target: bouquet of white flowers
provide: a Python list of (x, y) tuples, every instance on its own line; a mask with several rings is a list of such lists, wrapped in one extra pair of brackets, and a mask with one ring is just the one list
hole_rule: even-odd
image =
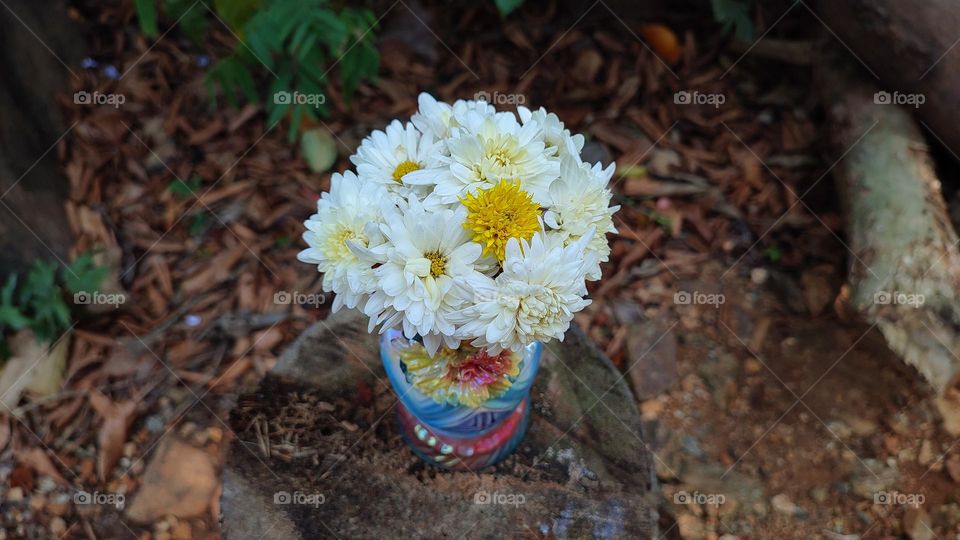
[(382, 131), (373, 131), (350, 158), (357, 170), (332, 174), (330, 191), (318, 200), (318, 211), (305, 222), (304, 241), (310, 246), (297, 257), (323, 271), (323, 290), (336, 294), (332, 309), (357, 308), (370, 317), (369, 330), (400, 328), (409, 340), (418, 335), (432, 357), (442, 345), (455, 350), (464, 340), (493, 354), (508, 349), (516, 352), (532, 342), (562, 339), (575, 313), (589, 304), (585, 281), (600, 279), (600, 263), (608, 260), (610, 250), (605, 233), (615, 231), (608, 184), (615, 167), (582, 162), (583, 135), (572, 135), (554, 113), (518, 107), (517, 112), (498, 112), (485, 101), (457, 101), (451, 106), (423, 93), (418, 97), (419, 110), (407, 125), (395, 120)]

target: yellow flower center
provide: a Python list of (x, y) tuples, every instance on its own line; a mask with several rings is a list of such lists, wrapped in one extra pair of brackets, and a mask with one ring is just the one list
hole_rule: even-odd
[(476, 194), (470, 194), (460, 200), (468, 210), (468, 216), (463, 226), (474, 233), (473, 240), (484, 246), (483, 255), (494, 254), (501, 263), (504, 259), (507, 242), (512, 238), (529, 240), (539, 228), (540, 206), (532, 200), (532, 196), (520, 189), (520, 181), (510, 182), (502, 179), (499, 184)]
[(394, 181), (401, 184), (403, 176), (411, 172), (421, 169), (421, 164), (407, 160), (398, 164), (392, 174)]
[(507, 153), (504, 149), (499, 149), (492, 154), (491, 157), (496, 164), (501, 167), (505, 167), (510, 163), (510, 159)]
[(341, 226), (328, 237), (324, 252), (327, 257), (333, 260), (353, 260), (355, 256), (348, 246), (346, 241), (354, 240), (363, 245), (366, 245), (367, 239), (365, 235), (359, 234), (345, 226)]
[(424, 255), (431, 262), (430, 271), (431, 276), (435, 278), (439, 277), (445, 273), (446, 258), (438, 252), (429, 252)]

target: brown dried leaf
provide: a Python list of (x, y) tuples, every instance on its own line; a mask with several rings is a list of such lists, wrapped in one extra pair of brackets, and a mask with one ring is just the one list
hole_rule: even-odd
[(98, 391), (94, 389), (89, 396), (90, 404), (103, 419), (103, 423), (98, 431), (98, 439), (99, 455), (97, 465), (99, 478), (105, 481), (121, 455), (123, 445), (126, 440), (128, 430), (135, 416), (138, 400), (130, 400), (117, 403)]
[(27, 465), (34, 469), (37, 473), (48, 476), (60, 484), (65, 486), (70, 485), (59, 472), (47, 454), (43, 449), (36, 447), (18, 450), (16, 454), (18, 461)]

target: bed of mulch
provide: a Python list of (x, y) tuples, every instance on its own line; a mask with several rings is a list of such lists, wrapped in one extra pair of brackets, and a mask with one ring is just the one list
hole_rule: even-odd
[[(340, 156), (333, 169), (341, 171), (363, 134), (413, 112), (420, 90), (450, 101), (483, 93), (556, 111), (572, 130), (587, 133), (591, 159), (617, 162), (616, 201), (621, 204), (610, 262), (591, 292), (594, 303), (576, 319), (622, 370), (628, 370), (647, 350), (633, 336), (653, 321), (679, 335), (676, 351), (664, 353), (665, 384), (637, 389), (653, 440), (667, 432), (663, 455), (708, 458), (759, 484), (766, 494), (749, 513), (664, 503), (663, 531), (692, 538), (734, 534), (749, 537), (802, 530), (827, 536), (858, 532), (881, 538), (927, 523), (941, 536), (950, 530), (949, 508), (927, 513), (867, 504), (847, 471), (830, 464), (872, 459), (877, 473), (900, 461), (920, 464), (911, 479), (936, 479), (941, 494), (958, 486), (957, 452), (938, 428), (923, 385), (892, 358), (856, 371), (836, 370), (847, 381), (893, 374), (904, 386), (875, 394), (887, 402), (871, 418), (849, 402), (841, 408), (853, 415), (826, 431), (801, 407), (777, 420), (793, 399), (756, 357), (780, 358), (781, 377), (800, 394), (866, 330), (843, 318), (841, 285), (846, 254), (819, 121), (807, 70), (727, 50), (727, 41), (714, 25), (678, 30), (683, 56), (673, 65), (660, 60), (638, 37), (641, 29), (606, 14), (582, 19), (556, 9), (523, 9), (502, 22), (487, 2), (458, 11), (412, 3), (379, 5), (381, 66), (378, 83), (362, 85), (348, 107), (333, 82), (327, 89), (332, 116), (319, 124), (335, 135)], [(224, 28), (214, 28), (202, 46), (193, 45), (175, 28), (155, 43), (138, 33), (129, 3), (77, 5), (70, 14), (89, 28), (89, 55), (95, 62), (60, 103), (73, 129), (57, 148), (72, 188), (66, 210), (79, 252), (99, 247), (101, 260), (117, 268), (106, 286), (125, 292), (128, 302), (82, 321), (75, 331), (63, 391), (20, 408), (21, 421), (0, 420), (0, 474), (8, 486), (0, 504), (0, 522), (9, 538), (111, 537), (201, 538), (217, 534), (217, 472), (227, 441), (236, 436), (225, 421), (236, 394), (258, 381), (293, 337), (326, 313), (326, 306), (290, 305), (278, 293), (319, 293), (321, 280), (314, 269), (296, 261), (302, 228), (330, 174), (312, 174), (286, 136), (286, 125), (267, 125), (261, 108), (212, 106), (203, 86), (204, 71), (237, 39)], [(183, 480), (195, 495), (172, 509), (148, 508), (127, 496), (123, 505), (76, 503), (77, 492), (165, 497), (164, 465), (181, 460), (197, 473)], [(117, 108), (76, 105), (66, 97), (81, 88), (125, 95), (126, 102)], [(725, 307), (677, 305), (674, 295), (680, 290), (727, 295)], [(799, 11), (770, 34), (803, 37), (811, 22)], [(676, 466), (660, 475), (667, 494), (696, 484)], [(720, 106), (677, 103), (675, 92), (723, 95)], [(835, 347), (807, 347), (841, 324)], [(814, 356), (821, 371), (789, 371)], [(798, 479), (823, 474), (818, 492)], [(930, 495), (939, 504), (954, 504), (949, 495)], [(803, 448), (803, 460), (782, 449)], [(690, 435), (706, 424), (712, 431)]]

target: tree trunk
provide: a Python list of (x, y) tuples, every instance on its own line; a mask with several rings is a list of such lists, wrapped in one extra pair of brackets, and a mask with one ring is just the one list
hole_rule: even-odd
[(849, 278), (850, 300), (870, 322), (877, 324), (891, 348), (919, 370), (940, 395), (939, 405), (948, 429), (955, 432), (960, 429), (955, 411), (960, 410), (960, 360), (954, 352), (960, 350), (960, 253), (957, 248), (958, 238), (950, 222), (927, 145), (909, 111), (897, 105), (874, 102), (875, 86), (856, 63), (837, 51), (835, 59), (824, 62), (818, 83), (831, 120), (837, 154), (845, 155), (833, 171), (845, 210), (845, 230), (850, 251)]
[(66, 2), (34, 2), (8, 0), (0, 9), (0, 99), (0, 199), (0, 275), (26, 268), (36, 259), (60, 258), (65, 261), (72, 241), (63, 208), (69, 188), (59, 166), (55, 146), (69, 128), (62, 123), (55, 101), (57, 94), (71, 94), (71, 66), (75, 66), (82, 42), (76, 27), (68, 20)]

